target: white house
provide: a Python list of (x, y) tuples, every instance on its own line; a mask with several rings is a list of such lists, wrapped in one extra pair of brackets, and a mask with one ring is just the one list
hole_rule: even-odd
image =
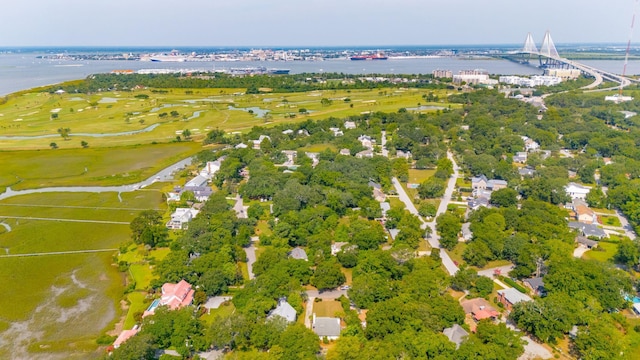
[(297, 317), (296, 311), (286, 300), (285, 298), (280, 299), (276, 308), (271, 311), (267, 317), (267, 319), (273, 319), (277, 316), (284, 318), (287, 322), (291, 323), (296, 321)]
[(313, 315), (312, 330), (322, 339), (326, 338), (329, 340), (336, 340), (339, 338), (341, 330), (340, 318), (322, 317), (316, 317), (315, 312)]
[(196, 217), (199, 211), (191, 208), (177, 208), (171, 215), (171, 220), (166, 224), (167, 228), (172, 229), (181, 229), (186, 228), (186, 224)]
[(591, 189), (591, 187), (584, 186), (573, 182), (570, 182), (569, 184), (565, 186), (565, 190), (568, 196), (569, 196), (573, 199), (579, 198), (580, 199), (585, 200), (587, 195)]
[(352, 121), (346, 121), (344, 124), (345, 129), (355, 129), (356, 127), (356, 123)]

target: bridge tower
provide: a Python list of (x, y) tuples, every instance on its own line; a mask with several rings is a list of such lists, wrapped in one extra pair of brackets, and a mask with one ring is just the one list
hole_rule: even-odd
[(540, 57), (539, 58), (541, 67), (553, 67), (562, 66), (562, 63), (556, 60), (560, 57), (558, 53), (554, 43), (551, 37), (549, 30), (547, 30), (544, 37), (539, 53)]
[(519, 60), (519, 62), (523, 63), (524, 64), (529, 64), (532, 57), (538, 54), (538, 50), (531, 33), (528, 33), (522, 50), (522, 54)]

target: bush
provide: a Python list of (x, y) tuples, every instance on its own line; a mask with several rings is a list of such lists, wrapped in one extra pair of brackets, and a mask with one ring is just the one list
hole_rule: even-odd
[(525, 294), (529, 292), (524, 287), (520, 285), (510, 278), (507, 278), (503, 277), (503, 281), (509, 285), (513, 286), (512, 287)]
[(96, 339), (96, 343), (99, 345), (110, 345), (115, 341), (116, 337), (117, 336), (110, 336), (106, 334), (103, 334)]

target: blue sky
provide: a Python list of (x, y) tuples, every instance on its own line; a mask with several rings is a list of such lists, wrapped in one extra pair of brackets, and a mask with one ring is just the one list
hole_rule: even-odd
[(15, 0), (3, 5), (0, 14), (0, 46), (274, 46), (435, 45), (494, 44), (523, 44), (529, 31), (538, 44), (548, 29), (556, 43), (627, 43), (632, 17), (637, 0), (542, 0), (532, 1), (510, 0), (202, 0)]

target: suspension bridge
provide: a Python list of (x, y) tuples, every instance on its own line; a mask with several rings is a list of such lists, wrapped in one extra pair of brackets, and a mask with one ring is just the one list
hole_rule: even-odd
[(597, 87), (602, 84), (604, 80), (618, 83), (616, 87), (621, 89), (629, 85), (637, 80), (618, 74), (599, 69), (582, 63), (561, 57), (558, 52), (552, 39), (549, 31), (547, 31), (539, 48), (537, 47), (532, 35), (528, 33), (522, 49), (506, 53), (504, 57), (522, 63), (527, 63), (529, 64), (537, 59), (541, 68), (558, 68), (577, 69), (586, 75), (595, 78), (594, 82), (584, 87), (584, 89), (591, 89)]

